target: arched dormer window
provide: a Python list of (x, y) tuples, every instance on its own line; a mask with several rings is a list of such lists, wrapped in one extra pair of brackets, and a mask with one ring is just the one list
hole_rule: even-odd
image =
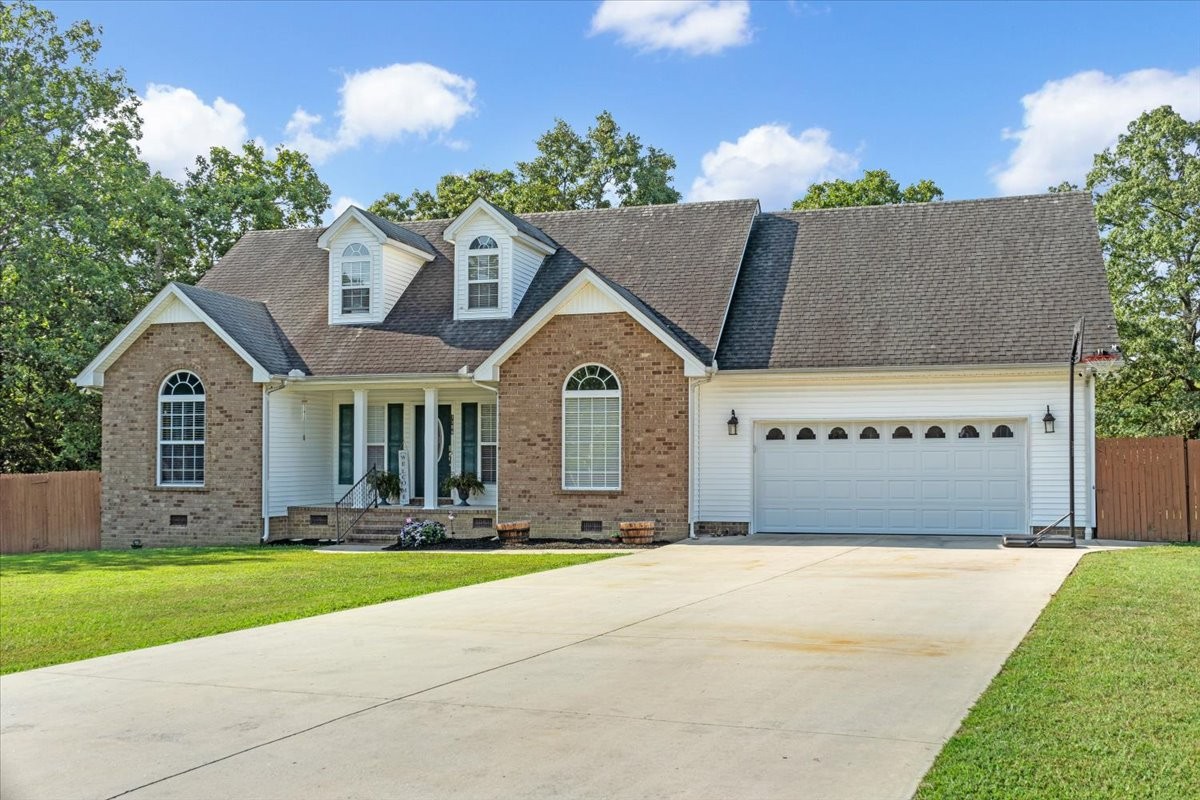
[(342, 252), (340, 267), (341, 291), (341, 314), (365, 314), (370, 312), (371, 257), (368, 248), (363, 244), (355, 242), (348, 245)]
[(200, 378), (190, 371), (179, 371), (170, 375), (160, 387), (158, 440), (159, 466), (159, 485), (200, 486), (204, 484), (205, 468), (206, 394)]
[(568, 376), (563, 389), (563, 488), (578, 490), (619, 490), (621, 486), (621, 389), (617, 377), (603, 365), (591, 364), (579, 367)]
[(469, 309), (495, 309), (499, 307), (500, 292), (499, 288), (500, 254), (499, 246), (492, 237), (484, 235), (475, 238), (470, 244), (467, 262), (467, 297)]

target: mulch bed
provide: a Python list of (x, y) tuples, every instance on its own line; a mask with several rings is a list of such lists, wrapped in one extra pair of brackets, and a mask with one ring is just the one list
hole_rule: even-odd
[(474, 537), (472, 538), (449, 538), (435, 546), (419, 548), (400, 547), (397, 543), (383, 549), (391, 551), (414, 551), (505, 550), (548, 549), (652, 549), (663, 546), (668, 542), (656, 542), (646, 545), (624, 545), (620, 541), (587, 539), (533, 538), (521, 543), (501, 543), (498, 538)]

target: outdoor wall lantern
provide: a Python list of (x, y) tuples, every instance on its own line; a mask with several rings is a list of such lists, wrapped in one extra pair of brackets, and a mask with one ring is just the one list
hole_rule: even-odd
[(1046, 413), (1042, 419), (1044, 426), (1045, 433), (1050, 434), (1054, 433), (1055, 427), (1055, 418), (1051, 412), (1049, 406), (1047, 405)]
[(727, 422), (727, 426), (728, 434), (732, 436), (737, 436), (737, 429), (739, 422), (735, 411), (731, 410), (731, 415)]

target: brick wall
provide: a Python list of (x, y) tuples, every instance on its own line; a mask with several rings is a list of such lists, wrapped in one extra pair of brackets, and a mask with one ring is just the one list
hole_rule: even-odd
[[(533, 537), (550, 536), (603, 538), (616, 533), (618, 521), (653, 520), (658, 523), (657, 538), (675, 540), (687, 535), (688, 461), (688, 385), (681, 359), (625, 313), (555, 316), (500, 367), (500, 520), (531, 519)], [(606, 366), (618, 376), (622, 390), (622, 490), (615, 492), (582, 492), (562, 489), (562, 387), (569, 373), (582, 364), (595, 362)], [(581, 521), (601, 521), (602, 533), (581, 533)]]
[[(152, 325), (105, 373), (102, 422), (102, 548), (128, 548), (135, 537), (148, 547), (258, 543), (261, 533), (261, 387), (251, 381), (251, 368), (202, 323)], [(181, 368), (195, 372), (204, 383), (207, 399), (205, 487), (197, 489), (175, 489), (156, 487), (158, 390), (164, 378)], [(170, 525), (172, 515), (187, 515), (186, 525)]]

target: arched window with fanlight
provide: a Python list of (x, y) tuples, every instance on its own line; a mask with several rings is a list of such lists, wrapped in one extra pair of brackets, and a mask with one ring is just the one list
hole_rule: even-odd
[(913, 438), (911, 430), (909, 427), (902, 425), (895, 428), (892, 433), (892, 439), (911, 439)]
[(618, 378), (611, 370), (599, 364), (589, 364), (577, 368), (567, 377), (563, 389), (563, 488), (578, 490), (619, 490), (621, 485), (621, 390)]
[(859, 438), (865, 440), (874, 440), (881, 439), (878, 430), (872, 426), (866, 426), (860, 430)]
[(958, 438), (963, 439), (975, 439), (979, 438), (979, 433), (977, 428), (972, 425), (964, 425), (960, 430), (958, 434)]
[(184, 486), (203, 486), (205, 477), (206, 394), (201, 378), (189, 371), (178, 371), (167, 377), (160, 386), (159, 400), (158, 451), (159, 456), (158, 481), (159, 485)]
[(945, 439), (945, 432), (940, 426), (934, 425), (931, 426), (925, 431), (924, 438), (929, 439)]
[(371, 257), (369, 249), (361, 243), (355, 242), (350, 244), (342, 251), (340, 267), (341, 293), (341, 314), (366, 314), (370, 312)]
[(993, 429), (992, 436), (994, 438), (1013, 438), (1014, 436), (1013, 429), (1009, 426), (1004, 424), (1000, 424)]
[(846, 430), (842, 427), (834, 427), (829, 432), (828, 439), (833, 440), (846, 440), (849, 438)]
[(795, 439), (803, 441), (811, 441), (816, 439), (816, 435), (812, 428), (808, 427), (802, 427), (797, 433)]
[(467, 262), (467, 309), (499, 309), (500, 291), (499, 287), (500, 273), (500, 250), (496, 241), (490, 236), (483, 235), (477, 237), (469, 244)]
[(765, 437), (766, 441), (781, 441), (786, 438), (782, 429), (777, 427), (773, 427), (768, 430)]

